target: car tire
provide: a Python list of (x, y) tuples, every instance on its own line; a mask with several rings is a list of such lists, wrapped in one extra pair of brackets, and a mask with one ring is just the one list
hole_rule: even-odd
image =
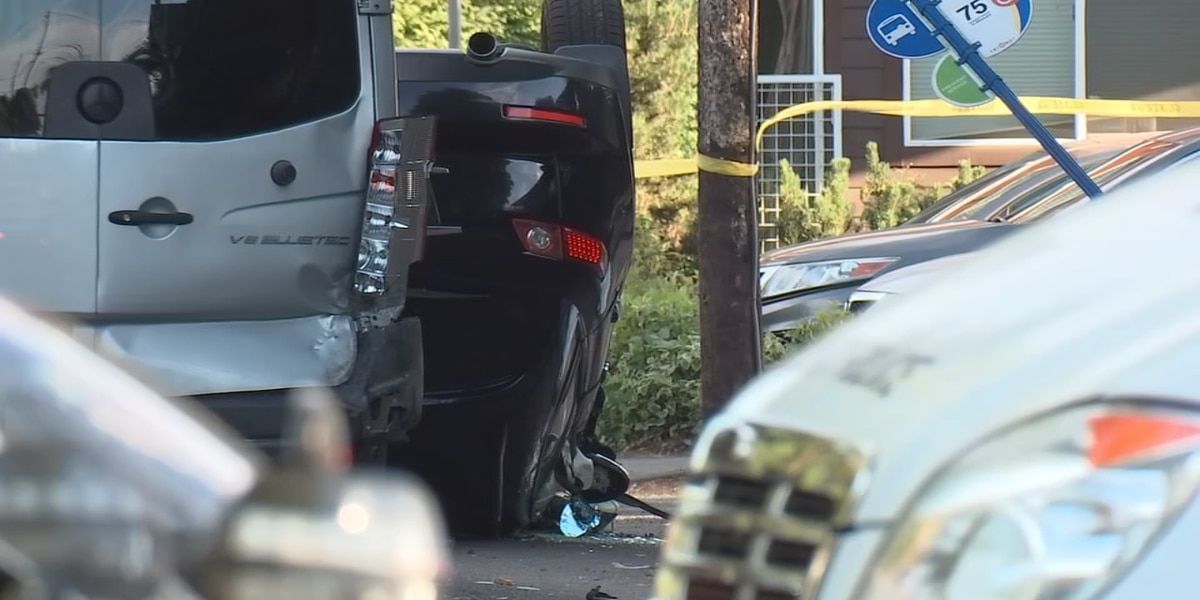
[(608, 45), (626, 49), (625, 24), (623, 8), (620, 0), (544, 0), (542, 8), (542, 47), (547, 52), (553, 52), (564, 46), (583, 45)]

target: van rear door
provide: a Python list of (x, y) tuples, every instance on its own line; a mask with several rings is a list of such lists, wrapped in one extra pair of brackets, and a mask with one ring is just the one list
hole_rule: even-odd
[(351, 286), (367, 176), (366, 161), (376, 119), (368, 17), (359, 16), (356, 0), (103, 0), (103, 65), (124, 101), (123, 122), (104, 125), (100, 147), (98, 313), (119, 318), (187, 320), (275, 319), (346, 312)]
[(94, 124), (79, 125), (73, 106), (51, 97), (51, 77), (88, 79), (88, 70), (71, 66), (71, 62), (95, 60), (100, 50), (99, 0), (3, 0), (0, 4), (0, 292), (33, 310), (83, 314), (95, 311), (97, 200), (99, 151)]

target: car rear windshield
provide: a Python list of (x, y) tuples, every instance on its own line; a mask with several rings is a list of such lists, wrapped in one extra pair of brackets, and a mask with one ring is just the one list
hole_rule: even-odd
[(46, 102), (56, 68), (68, 63), (86, 61), (124, 62), (138, 66), (148, 79), (153, 109), (153, 140), (198, 141), (245, 136), (317, 120), (351, 107), (360, 91), (355, 1), (351, 0), (0, 0), (0, 137), (41, 137), (46, 129)]

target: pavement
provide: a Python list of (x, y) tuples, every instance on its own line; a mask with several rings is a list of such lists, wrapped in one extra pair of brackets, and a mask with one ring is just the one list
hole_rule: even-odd
[(679, 476), (686, 474), (689, 460), (689, 455), (673, 455), (669, 456), (653, 455), (623, 455), (619, 456), (619, 461), (630, 474), (632, 480), (636, 482)]
[[(531, 534), (512, 539), (484, 541), (457, 541), (453, 548), (454, 574), (441, 597), (449, 600), (587, 600), (589, 593), (597, 587), (604, 594), (622, 600), (643, 600), (650, 598), (661, 544), (666, 532), (666, 521), (623, 506), (610, 531), (574, 539), (555, 534)], [(621, 456), (621, 462), (629, 470), (633, 480), (632, 495), (669, 512), (675, 510), (687, 465), (686, 456)]]

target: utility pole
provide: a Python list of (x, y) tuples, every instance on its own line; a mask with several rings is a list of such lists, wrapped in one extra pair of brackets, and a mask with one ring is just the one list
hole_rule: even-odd
[(746, 164), (755, 164), (754, 132), (756, 128), (755, 99), (757, 67), (757, 0), (699, 0), (699, 151), (700, 155), (698, 234), (699, 240), (701, 360), (701, 401), (706, 417), (720, 410), (747, 381), (761, 369), (761, 338), (759, 322), (757, 211), (753, 177), (720, 174), (706, 170), (705, 157)]

